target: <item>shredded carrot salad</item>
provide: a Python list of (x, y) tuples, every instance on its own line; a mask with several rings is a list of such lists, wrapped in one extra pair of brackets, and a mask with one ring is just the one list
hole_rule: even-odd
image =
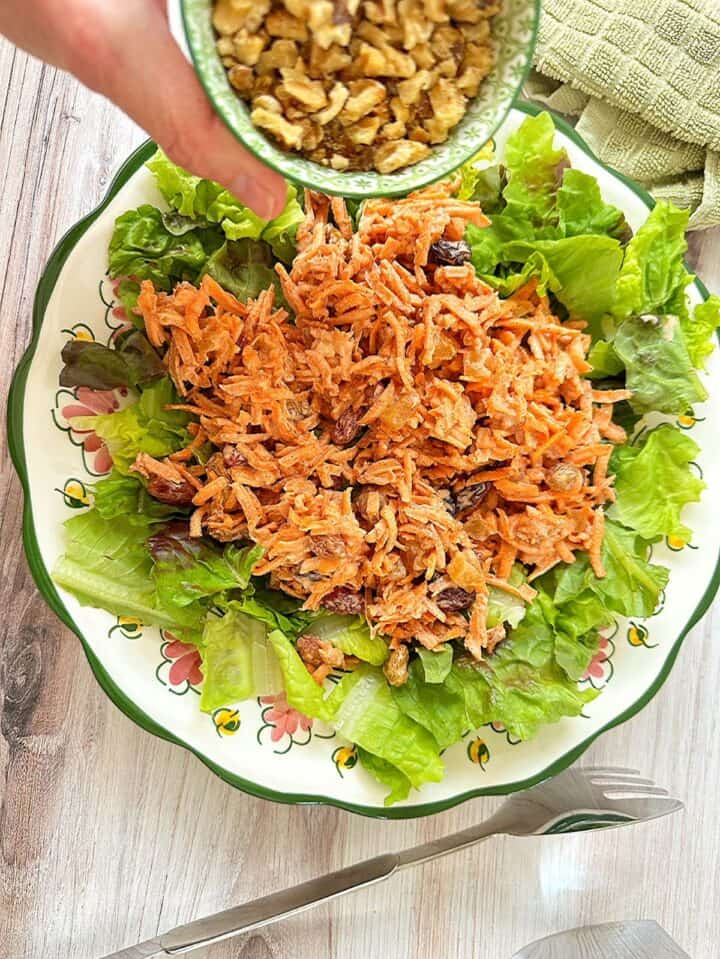
[[(188, 483), (193, 497), (192, 533), (224, 540), (250, 539), (265, 549), (254, 573), (269, 574), (271, 585), (303, 600), (305, 608), (364, 613), (372, 627), (388, 637), (394, 648), (414, 640), (429, 648), (457, 638), (479, 659), (504, 637), (503, 627), (486, 628), (489, 586), (532, 600), (533, 587), (508, 583), (515, 562), (523, 563), (532, 578), (560, 562), (572, 563), (578, 550), (588, 551), (596, 575), (602, 576), (603, 505), (615, 498), (607, 466), (613, 445), (626, 437), (612, 419), (612, 404), (629, 396), (626, 391), (595, 393), (587, 379), (589, 339), (579, 324), (559, 321), (532, 281), (504, 301), (476, 275), (471, 264), (441, 265), (433, 261), (434, 243), (462, 240), (467, 224), (488, 224), (478, 204), (456, 200), (448, 183), (399, 200), (367, 200), (355, 232), (343, 200), (309, 193), (292, 271), (276, 267), (291, 314), (275, 306), (272, 288), (244, 305), (206, 276), (198, 288), (183, 282), (169, 295), (144, 282), (139, 304), (151, 343), (164, 350), (167, 367), (183, 400), (180, 408), (195, 414), (192, 445), (160, 464), (145, 455), (136, 467), (145, 474)], [(200, 465), (195, 453), (209, 444), (213, 454)]]

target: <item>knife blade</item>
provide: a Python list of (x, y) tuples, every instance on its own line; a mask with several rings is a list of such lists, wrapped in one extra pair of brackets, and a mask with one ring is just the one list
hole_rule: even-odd
[(158, 959), (169, 954), (163, 948), (159, 939), (151, 939), (105, 956), (104, 959)]
[(528, 945), (514, 955), (512, 959), (691, 959), (654, 920), (634, 920), (573, 929), (553, 935)]

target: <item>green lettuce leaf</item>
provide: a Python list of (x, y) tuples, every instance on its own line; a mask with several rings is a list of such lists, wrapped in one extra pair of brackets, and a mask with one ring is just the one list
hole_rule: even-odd
[(357, 747), (358, 758), (362, 766), (369, 772), (383, 785), (388, 787), (390, 791), (384, 799), (384, 806), (391, 806), (396, 802), (406, 800), (411, 788), (411, 783), (406, 775), (390, 763), (368, 752), (360, 747)]
[(444, 775), (437, 742), (425, 728), (404, 714), (379, 668), (362, 666), (343, 678), (331, 695), (329, 704), (334, 710), (333, 726), (345, 738), (400, 770), (416, 789), (428, 781), (438, 782)]
[(592, 365), (593, 369), (589, 375), (590, 379), (603, 379), (617, 376), (623, 372), (625, 368), (623, 363), (615, 351), (612, 343), (601, 339), (593, 343), (588, 356), (588, 362)]
[(431, 650), (421, 647), (417, 647), (417, 654), (422, 667), (424, 682), (431, 684), (443, 683), (452, 668), (453, 660), (453, 650), (451, 645), (446, 644)]
[(275, 303), (279, 306), (287, 306), (278, 275), (272, 267), (275, 261), (271, 247), (263, 241), (245, 239), (236, 241), (227, 241), (206, 260), (201, 272), (214, 278), (222, 288), (233, 294), (242, 302), (255, 298), (263, 291), (273, 286), (276, 292)]
[(190, 537), (188, 522), (174, 522), (155, 530), (147, 544), (154, 560), (153, 577), (159, 602), (166, 608), (181, 607), (233, 590), (243, 590), (248, 586), (252, 567), (262, 557), (262, 547), (254, 546), (241, 549), (232, 544), (222, 548), (211, 540)]
[(94, 508), (67, 521), (65, 551), (53, 570), (53, 578), (56, 583), (70, 592), (83, 604), (102, 608), (118, 616), (136, 616), (140, 622), (167, 628), (180, 635), (193, 633), (202, 628), (206, 612), (195, 603), (183, 608), (165, 608), (158, 602), (152, 578), (152, 559), (146, 547), (147, 529), (141, 525), (124, 522), (117, 517), (107, 521)]
[(638, 414), (654, 411), (681, 416), (696, 403), (707, 399), (707, 392), (694, 370), (677, 317), (643, 315), (630, 317), (621, 323), (612, 342), (614, 352), (624, 364), (626, 371), (626, 387), (634, 392), (629, 404)]
[(687, 503), (698, 501), (706, 484), (694, 473), (689, 464), (697, 457), (700, 449), (687, 433), (669, 424), (663, 424), (645, 435), (639, 446), (616, 446), (611, 461), (611, 471), (616, 474), (617, 501), (612, 510), (613, 514), (622, 524), (635, 530), (647, 541), (656, 541), (665, 536), (677, 537), (689, 543), (691, 537), (691, 530), (681, 522), (681, 512)]
[(206, 712), (260, 695), (275, 695), (283, 690), (283, 676), (273, 646), (267, 642), (267, 630), (262, 623), (239, 612), (231, 611), (222, 616), (209, 616), (205, 625), (200, 646), (204, 679), (201, 695), (200, 708)]
[(120, 387), (135, 388), (145, 386), (167, 373), (159, 355), (151, 345), (144, 333), (137, 330), (132, 330), (116, 339), (114, 349), (97, 342), (75, 339), (69, 340), (62, 349), (61, 356), (64, 364), (59, 377), (60, 385), (66, 387), (80, 386), (96, 390), (110, 390)]
[(557, 574), (557, 583), (553, 602), (563, 605), (587, 595), (587, 590), (597, 596), (608, 610), (629, 617), (646, 617), (651, 615), (657, 607), (661, 594), (668, 582), (669, 572), (666, 568), (648, 563), (649, 543), (635, 532), (608, 518), (606, 521), (602, 555), (607, 577), (598, 580), (591, 568), (587, 554), (580, 553), (573, 564), (561, 567)]
[(141, 316), (136, 312), (137, 304), (141, 288), (139, 281), (124, 277), (118, 280), (115, 295), (124, 309), (129, 320), (139, 329), (144, 330), (144, 323)]
[(500, 210), (502, 201), (501, 195), (504, 184), (502, 171), (497, 161), (492, 143), (488, 144), (460, 168), (460, 186), (458, 190), (458, 198), (462, 200), (479, 202), (484, 213), (492, 213)]
[(716, 332), (720, 324), (720, 297), (712, 295), (704, 302), (696, 306), (692, 317), (688, 314), (687, 318), (681, 318), (681, 322), (684, 340), (691, 360), (695, 367), (704, 367), (704, 361), (713, 351), (715, 346)]
[(372, 636), (368, 624), (361, 616), (330, 615), (322, 615), (312, 621), (307, 631), (320, 639), (331, 643), (345, 653), (377, 666), (384, 663), (388, 654), (387, 642), (378, 635)]
[(306, 716), (328, 722), (334, 721), (331, 707), (325, 697), (323, 688), (313, 679), (289, 638), (280, 629), (273, 629), (268, 636), (268, 641), (276, 654), (283, 676), (283, 680), (287, 701), (291, 706)]
[[(491, 628), (501, 623), (506, 623), (513, 627), (518, 625), (526, 613), (527, 605), (522, 599), (496, 587), (490, 586), (488, 590), (488, 603), (487, 626)], [(527, 578), (523, 567), (519, 564), (515, 564), (508, 579), (510, 584), (517, 587), (525, 582)]]
[(108, 266), (111, 277), (130, 277), (136, 280), (151, 280), (157, 289), (168, 290), (179, 280), (195, 281), (208, 256), (223, 242), (222, 234), (211, 231), (191, 231), (178, 236), (167, 230), (160, 210), (150, 205), (144, 205), (134, 210), (128, 211), (117, 218), (109, 247)]
[(690, 213), (661, 200), (655, 206), (642, 226), (627, 246), (625, 257), (618, 280), (613, 314), (619, 318), (644, 314), (659, 314), (679, 312), (670, 308), (670, 303), (684, 302), (686, 287), (692, 278), (685, 269), (684, 258), (687, 248), (685, 234)]
[(270, 629), (278, 629), (288, 636), (295, 637), (307, 629), (316, 614), (301, 610), (296, 602), (288, 602), (291, 598), (278, 591), (265, 589), (254, 580), (252, 591), (248, 590), (239, 597), (234, 595), (231, 599), (217, 598), (216, 603), (222, 608), (227, 610), (234, 609), (260, 621)]
[(621, 210), (603, 201), (598, 182), (594, 177), (576, 169), (567, 169), (564, 173), (562, 184), (557, 193), (557, 206), (560, 229), (565, 237), (572, 237), (587, 234), (595, 234), (609, 236), (621, 240), (629, 239), (629, 227)]
[(174, 164), (159, 150), (147, 165), (155, 177), (158, 188), (171, 208), (185, 217), (200, 218), (220, 226), (228, 240), (262, 239), (269, 243), (278, 258), (290, 263), (295, 251), (295, 232), (305, 216), (297, 199), (297, 189), (288, 183), (288, 195), (285, 209), (279, 217), (269, 222), (258, 216), (223, 187), (216, 183), (190, 174)]
[(528, 242), (516, 241), (506, 244), (503, 252), (506, 259), (516, 262), (525, 262), (535, 255), (547, 264), (547, 275), (551, 277), (548, 286), (560, 303), (566, 307), (571, 317), (584, 319), (590, 322), (597, 321), (610, 311), (614, 301), (616, 281), (623, 261), (623, 252), (619, 241), (607, 236), (586, 235), (555, 239), (542, 239)]
[(528, 117), (523, 123), (507, 140), (504, 158), (508, 181), (503, 193), (509, 215), (529, 221), (535, 230), (555, 223), (557, 218), (556, 209), (557, 195), (568, 160), (565, 150), (554, 148), (555, 126), (549, 113), (542, 113), (534, 117)]
[(464, 688), (452, 667), (442, 683), (426, 683), (422, 662), (416, 658), (410, 665), (407, 683), (392, 689), (391, 694), (396, 704), (404, 714), (429, 732), (442, 750), (461, 740), (463, 736), (471, 727), (466, 708)]
[(142, 391), (138, 400), (123, 410), (108, 414), (72, 418), (72, 427), (80, 431), (95, 432), (106, 444), (112, 457), (115, 468), (122, 474), (127, 474), (138, 453), (143, 452), (157, 458), (163, 457), (186, 446), (191, 441), (186, 426), (190, 419), (188, 415), (180, 411), (166, 410), (165, 406), (179, 402), (171, 379), (164, 377)]
[(491, 691), (491, 707), (493, 720), (502, 723), (511, 734), (523, 740), (532, 739), (542, 725), (555, 722), (567, 716), (580, 716), (585, 705), (597, 696), (597, 691), (589, 689), (580, 689), (575, 681), (569, 679), (564, 670), (551, 659), (539, 668), (529, 664), (517, 654), (518, 648), (509, 640), (500, 646), (492, 658), (492, 666), (485, 672)]
[(93, 501), (93, 508), (104, 520), (120, 519), (130, 525), (148, 529), (151, 525), (164, 522), (187, 513), (187, 510), (163, 503), (148, 494), (143, 483), (137, 475), (124, 475), (114, 468), (108, 476), (97, 481), (92, 487)]

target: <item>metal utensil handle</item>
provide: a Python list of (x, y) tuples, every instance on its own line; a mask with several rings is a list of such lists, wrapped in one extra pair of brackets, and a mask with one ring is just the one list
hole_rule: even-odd
[(398, 867), (398, 855), (386, 854), (284, 890), (176, 928), (161, 936), (159, 940), (162, 950), (171, 955), (177, 955), (287, 918), (321, 903), (389, 878)]

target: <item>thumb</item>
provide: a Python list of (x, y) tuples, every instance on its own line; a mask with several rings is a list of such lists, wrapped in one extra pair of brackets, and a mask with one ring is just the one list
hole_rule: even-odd
[(104, 59), (111, 61), (100, 65), (93, 86), (112, 100), (153, 137), (175, 163), (197, 175), (219, 182), (263, 218), (270, 219), (280, 214), (285, 206), (287, 186), (283, 178), (245, 150), (214, 111), (195, 73), (173, 38), (161, 7), (143, 0), (126, 0), (121, 4), (107, 4), (106, 41)]

